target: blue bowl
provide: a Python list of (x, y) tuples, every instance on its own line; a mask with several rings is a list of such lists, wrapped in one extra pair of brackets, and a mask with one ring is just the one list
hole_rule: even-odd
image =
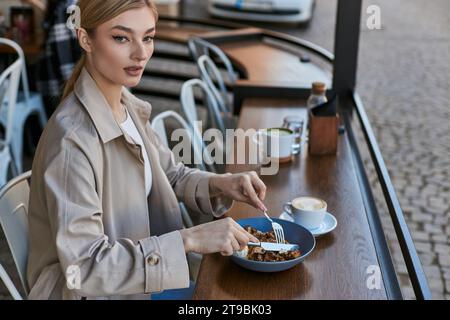
[[(289, 221), (273, 218), (273, 221), (278, 223), (283, 227), (286, 240), (290, 243), (299, 245), (301, 256), (292, 260), (276, 262), (264, 262), (251, 260), (234, 255), (230, 257), (232, 261), (242, 267), (253, 271), (262, 272), (277, 272), (286, 270), (291, 268), (303, 261), (313, 250), (315, 246), (315, 239), (311, 232), (305, 228), (295, 223)], [(257, 217), (258, 218), (252, 218), (242, 219), (236, 222), (243, 227), (250, 226), (262, 232), (267, 232), (273, 230), (269, 219)]]

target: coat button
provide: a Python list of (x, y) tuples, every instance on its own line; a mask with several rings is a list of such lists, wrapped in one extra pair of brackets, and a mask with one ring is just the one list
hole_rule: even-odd
[(156, 255), (153, 254), (147, 257), (147, 263), (152, 266), (154, 266), (158, 264), (160, 260), (160, 258)]

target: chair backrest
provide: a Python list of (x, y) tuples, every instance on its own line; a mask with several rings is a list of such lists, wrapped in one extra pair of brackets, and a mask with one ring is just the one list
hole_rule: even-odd
[(198, 120), (197, 105), (195, 99), (195, 88), (199, 88), (203, 95), (203, 96), (207, 109), (208, 113), (208, 117), (212, 118), (213, 122), (214, 122), (213, 126), (221, 131), (225, 137), (226, 132), (226, 128), (224, 123), (222, 117), (217, 101), (214, 95), (211, 91), (206, 83), (199, 79), (192, 79), (185, 82), (182, 87), (180, 97), (182, 109), (187, 120), (190, 125), (200, 134), (200, 129), (194, 125)]
[[(3, 141), (6, 145), (10, 144), (12, 137), (12, 128), (14, 119), (14, 115), (20, 81), (20, 77), (22, 66), (23, 61), (19, 58), (3, 72), (0, 76), (0, 108), (4, 107), (8, 107), (7, 115), (8, 117), (7, 126), (5, 129), (5, 140)], [(5, 100), (7, 102), (5, 105)]]
[(17, 177), (11, 181), (0, 190), (0, 224), (4, 233), (18, 272), (25, 294), (29, 293), (26, 276), (28, 253), (28, 222), (29, 180), (31, 176), (31, 170)]
[(26, 67), (26, 63), (25, 56), (23, 50), (20, 45), (13, 41), (9, 39), (5, 38), (0, 38), (0, 44), (6, 45), (11, 47), (15, 50), (18, 55), (19, 58), (22, 62), (22, 69), (21, 71), (22, 83), (25, 99), (28, 102), (30, 95), (28, 80), (28, 77)]
[[(197, 159), (202, 160), (202, 150), (203, 142), (195, 138), (195, 133), (182, 116), (174, 111), (169, 110), (161, 113), (154, 117), (152, 121), (151, 125), (153, 129), (159, 136), (164, 144), (169, 148), (169, 139), (168, 139), (165, 125), (165, 121), (171, 118), (177, 121), (181, 127), (186, 132), (191, 143), (192, 148), (194, 155)], [(180, 203), (180, 209), (183, 221), (185, 227), (189, 228), (195, 226), (189, 214), (187, 209), (183, 203)], [(206, 166), (202, 161), (198, 161), (196, 167), (201, 170), (206, 170)], [(204, 155), (207, 157), (209, 155)]]
[(227, 71), (228, 78), (231, 83), (235, 83), (237, 79), (236, 73), (230, 60), (224, 52), (217, 46), (203, 39), (197, 37), (189, 38), (188, 44), (189, 48), (192, 58), (196, 61), (203, 55), (207, 55), (211, 58), (218, 58), (224, 65)]
[(197, 63), (200, 73), (202, 79), (208, 86), (217, 100), (220, 111), (225, 115), (223, 116), (232, 117), (233, 111), (232, 104), (229, 100), (228, 90), (227, 89), (223, 78), (218, 68), (214, 62), (210, 57), (206, 55), (202, 55), (197, 61)]
[[(177, 121), (180, 126), (181, 124), (181, 129), (184, 129), (187, 135), (190, 140), (192, 149), (194, 153), (194, 156), (197, 161), (195, 161), (196, 167), (202, 170), (206, 170), (207, 168), (203, 161), (202, 154), (203, 142), (197, 132), (187, 123), (183, 117), (174, 111), (169, 110), (161, 113), (154, 117), (152, 121), (151, 125), (153, 129), (158, 135), (166, 146), (169, 147), (169, 139), (168, 139), (165, 125), (165, 121), (171, 118)], [(211, 159), (206, 159), (206, 162), (212, 163)], [(206, 153), (204, 157), (209, 157)]]

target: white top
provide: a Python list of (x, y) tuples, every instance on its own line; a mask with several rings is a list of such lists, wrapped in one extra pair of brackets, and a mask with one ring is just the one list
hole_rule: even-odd
[(128, 112), (126, 108), (127, 118), (124, 122), (120, 124), (121, 128), (130, 136), (134, 143), (140, 146), (143, 153), (144, 164), (145, 168), (145, 188), (147, 196), (149, 195), (151, 190), (152, 184), (152, 173), (150, 163), (146, 149), (141, 136)]

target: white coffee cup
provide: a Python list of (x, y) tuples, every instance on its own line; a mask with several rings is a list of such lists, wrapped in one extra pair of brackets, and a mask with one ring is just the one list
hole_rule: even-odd
[(310, 230), (316, 229), (320, 227), (324, 220), (327, 210), (327, 203), (323, 200), (313, 197), (305, 196), (296, 198), (291, 201), (286, 203), (284, 207), (285, 212), (289, 214), (297, 224), (299, 224)]
[(271, 128), (258, 130), (254, 140), (257, 144), (261, 147), (263, 156), (267, 161), (276, 160), (281, 163), (287, 162), (291, 161), (292, 157), (292, 147), (294, 142), (295, 136), (294, 132), (292, 130), (285, 128), (280, 128)]

